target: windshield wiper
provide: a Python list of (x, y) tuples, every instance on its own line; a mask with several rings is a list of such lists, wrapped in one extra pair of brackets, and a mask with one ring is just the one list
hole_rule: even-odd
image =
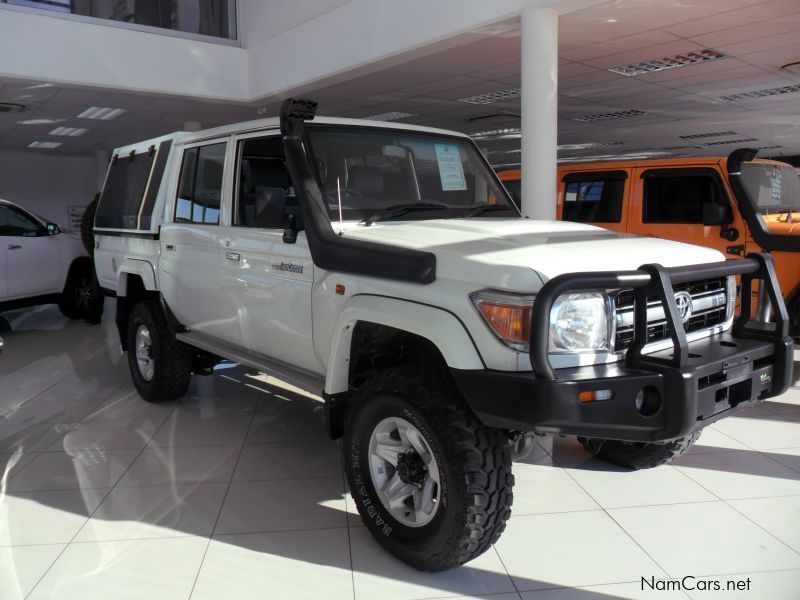
[(509, 205), (487, 204), (481, 204), (470, 208), (467, 212), (459, 216), (468, 217), (478, 216), (486, 212), (503, 211), (511, 211), (515, 212), (513, 207)]
[(401, 204), (387, 207), (384, 211), (376, 213), (368, 217), (360, 222), (368, 227), (374, 222), (390, 219), (401, 216), (407, 213), (415, 211), (438, 210), (449, 208), (445, 204), (430, 202), (417, 202), (413, 203)]

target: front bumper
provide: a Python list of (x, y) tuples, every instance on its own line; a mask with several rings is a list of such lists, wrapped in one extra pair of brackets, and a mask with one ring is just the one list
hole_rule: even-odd
[[(769, 256), (755, 255), (743, 260), (672, 269), (646, 264), (639, 272), (575, 274), (556, 277), (544, 286), (533, 307), (531, 343), (532, 372), (515, 372), (451, 370), (454, 378), (472, 410), (488, 426), (512, 430), (546, 432), (643, 442), (664, 441), (682, 437), (715, 421), (787, 390), (793, 368), (793, 341), (788, 335), (788, 319)], [(673, 348), (648, 354), (641, 353), (647, 342), (636, 333), (624, 362), (576, 368), (553, 370), (547, 356), (547, 336), (551, 306), (558, 296), (568, 290), (607, 289), (632, 286), (638, 292), (635, 308), (637, 323), (646, 323), (646, 298), (660, 295), (672, 333)], [(674, 300), (672, 284), (710, 276), (742, 275), (742, 310), (731, 331), (688, 343)], [(754, 279), (760, 280), (772, 306), (773, 322), (764, 322), (749, 316), (770, 311), (752, 311), (749, 300)], [(610, 390), (611, 399), (581, 402), (580, 392)], [(637, 399), (640, 392), (645, 404), (637, 408)], [(635, 332), (648, 330), (639, 324)]]

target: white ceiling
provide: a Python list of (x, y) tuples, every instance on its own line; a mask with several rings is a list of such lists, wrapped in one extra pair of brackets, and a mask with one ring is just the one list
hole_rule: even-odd
[[(783, 64), (800, 61), (800, 0), (615, 0), (561, 17), (559, 24), (559, 144), (612, 144), (607, 148), (559, 151), (560, 158), (651, 153), (724, 155), (739, 145), (767, 147), (761, 155), (800, 155), (800, 92), (726, 102), (718, 100), (722, 96), (800, 84), (800, 77), (780, 69)], [(508, 22), (462, 36), (463, 43), (412, 60), (392, 62), (392, 66), (371, 65), (369, 75), (341, 75), (302, 93), (320, 101), (320, 113), (332, 116), (365, 117), (395, 111), (415, 114), (402, 122), (439, 126), (469, 132), (520, 126), (518, 117), (474, 120), (497, 113), (520, 114), (520, 98), (484, 105), (465, 104), (456, 99), (520, 86), (520, 43), (518, 22)], [(24, 112), (0, 114), (0, 149), (25, 150), (31, 141), (64, 141), (54, 154), (88, 154), (182, 128), (185, 121), (199, 121), (206, 127), (274, 114), (280, 100), (240, 105), (92, 89), (75, 89), (41, 82), (0, 80), (0, 101), (25, 103)], [(728, 58), (628, 78), (606, 70), (611, 67), (706, 49), (724, 53)], [(494, 164), (514, 164), (520, 140), (513, 138), (481, 140)], [(75, 118), (88, 106), (124, 107), (128, 112), (113, 121), (95, 121)], [(573, 120), (577, 117), (632, 109), (647, 113), (633, 117), (586, 122)], [(47, 135), (56, 126), (89, 128), (88, 134), (70, 139)], [(734, 134), (685, 140), (679, 136), (730, 131)], [(54, 124), (24, 125), (19, 122), (40, 119), (60, 120)], [(725, 142), (750, 138), (754, 140), (731, 145)]]

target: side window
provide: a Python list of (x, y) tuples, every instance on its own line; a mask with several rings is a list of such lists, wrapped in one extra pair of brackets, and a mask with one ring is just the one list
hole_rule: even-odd
[(621, 220), (624, 189), (624, 179), (619, 178), (609, 179), (596, 178), (588, 180), (574, 181), (566, 180), (562, 217), (563, 220), (580, 222), (619, 223)]
[(219, 224), (220, 205), (226, 146), (225, 142), (191, 148), (184, 151), (175, 211), (175, 222), (188, 222), (200, 224)]
[(518, 209), (521, 209), (521, 180), (510, 180), (508, 181), (504, 181), (503, 184)]
[(277, 135), (263, 138), (253, 138), (241, 141), (238, 147), (238, 184), (236, 188), (236, 209), (234, 215), (234, 225), (246, 227), (255, 227), (278, 228), (287, 215), (297, 212), (297, 202), (288, 171), (285, 165), (282, 141)]
[(47, 235), (47, 231), (44, 227), (27, 215), (20, 211), (11, 207), (0, 205), (0, 237), (37, 237)]
[(662, 175), (648, 177), (645, 173), (644, 182), (643, 223), (671, 223), (702, 224), (703, 203), (708, 202), (725, 203), (718, 185), (711, 175), (698, 174), (692, 175), (660, 176)]

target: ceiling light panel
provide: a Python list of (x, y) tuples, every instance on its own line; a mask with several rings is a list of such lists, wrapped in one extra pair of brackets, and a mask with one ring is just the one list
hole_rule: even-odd
[(741, 138), (739, 139), (727, 140), (723, 140), (711, 142), (707, 142), (702, 145), (706, 146), (715, 146), (733, 144), (740, 144), (755, 141), (759, 141), (755, 138)]
[(704, 49), (698, 51), (652, 60), (609, 68), (608, 71), (630, 77), (681, 67), (727, 58), (726, 55), (711, 49)]
[(517, 87), (514, 87), (478, 95), (457, 99), (458, 102), (482, 105), (519, 98), (521, 95), (521, 88)]
[(623, 145), (623, 142), (606, 142), (604, 143), (584, 143), (560, 145), (557, 146), (557, 150), (560, 151), (589, 150), (594, 149), (614, 147)]
[(604, 120), (642, 116), (649, 113), (634, 109), (627, 110), (606, 113), (592, 114), (574, 118), (571, 120), (582, 122), (592, 122)]
[(74, 137), (82, 135), (86, 133), (89, 130), (85, 128), (58, 127), (50, 131), (49, 135), (60, 136), (69, 136)]
[(365, 120), (382, 121), (393, 121), (402, 119), (410, 117), (419, 116), (416, 114), (404, 112), (387, 112), (371, 116), (364, 117)]
[(793, 85), (740, 93), (720, 97), (716, 99), (725, 102), (731, 102), (739, 100), (755, 99), (799, 92), (800, 90), (800, 84)]
[(499, 129), (486, 130), (468, 134), (474, 139), (482, 139), (500, 137), (521, 136), (521, 128), (501, 128)]
[(98, 120), (113, 120), (127, 111), (124, 109), (119, 108), (101, 107), (93, 106), (88, 108), (77, 116), (77, 118), (93, 119)]
[(689, 140), (690, 139), (696, 139), (718, 137), (737, 135), (737, 133), (733, 131), (720, 131), (722, 132), (702, 133), (677, 136), (681, 139)]
[(53, 149), (58, 147), (63, 144), (60, 142), (53, 142), (47, 141), (43, 142), (37, 141), (33, 141), (27, 146), (30, 148), (49, 149)]

